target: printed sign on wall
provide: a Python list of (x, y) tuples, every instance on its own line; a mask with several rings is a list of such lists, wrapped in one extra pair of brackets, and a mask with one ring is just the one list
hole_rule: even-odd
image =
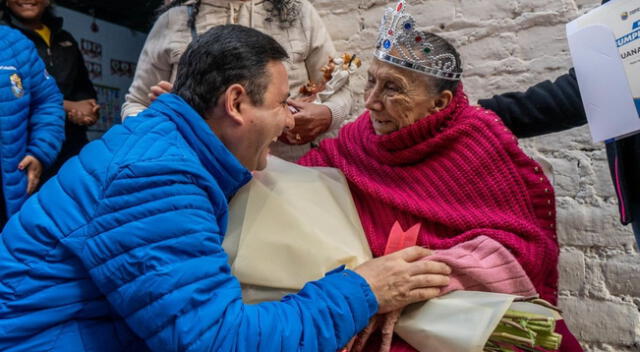
[(99, 63), (93, 62), (86, 60), (85, 61), (85, 65), (89, 74), (91, 80), (94, 80), (102, 78), (102, 65)]
[[(121, 107), (124, 102), (124, 97), (130, 86), (135, 72), (135, 67), (146, 37), (145, 33), (138, 32), (125, 27), (111, 23), (59, 6), (55, 9), (58, 15), (64, 18), (64, 29), (70, 32), (77, 40), (91, 79), (98, 94), (97, 102), (101, 105), (100, 119), (96, 125), (90, 127), (88, 135), (90, 139), (99, 138), (103, 132), (121, 121)], [(94, 24), (98, 24), (96, 32)]]
[(95, 132), (104, 132), (115, 124), (120, 123), (121, 99), (121, 91), (117, 88), (94, 84), (97, 94), (97, 102), (100, 106), (100, 118), (92, 128)]
[(125, 77), (129, 78), (133, 78), (135, 71), (136, 64), (132, 62), (123, 61), (115, 59), (111, 59), (111, 74), (117, 76)]
[(81, 39), (80, 48), (81, 51), (86, 57), (94, 59), (98, 59), (102, 58), (102, 45), (99, 43), (82, 38), (84, 39)]

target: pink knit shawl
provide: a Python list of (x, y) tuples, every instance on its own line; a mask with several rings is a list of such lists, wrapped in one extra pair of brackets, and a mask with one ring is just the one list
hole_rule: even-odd
[(492, 238), (511, 251), (528, 275), (542, 298), (555, 303), (557, 292), (557, 267), (559, 251), (555, 230), (555, 205), (553, 188), (537, 163), (521, 151), (515, 138), (493, 112), (469, 105), (461, 85), (448, 107), (396, 132), (381, 136), (374, 134), (368, 110), (354, 122), (341, 128), (338, 138), (326, 140), (299, 161), (302, 165), (336, 167), (344, 173), (349, 183), (356, 206), (374, 256), (383, 255), (389, 233), (396, 219), (404, 229), (422, 223), (417, 243), (432, 249), (447, 249), (482, 235)]

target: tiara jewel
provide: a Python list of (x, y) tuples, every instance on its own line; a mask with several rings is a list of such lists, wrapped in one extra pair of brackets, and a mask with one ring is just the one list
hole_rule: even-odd
[[(460, 80), (462, 73), (461, 68), (457, 67), (455, 56), (449, 53), (436, 53), (434, 47), (427, 39), (425, 33), (417, 30), (414, 18), (406, 12), (407, 5), (405, 0), (400, 0), (394, 8), (387, 8), (381, 22), (375, 55), (378, 59), (398, 66), (436, 77), (451, 80)], [(395, 55), (391, 55), (391, 50), (395, 49)]]

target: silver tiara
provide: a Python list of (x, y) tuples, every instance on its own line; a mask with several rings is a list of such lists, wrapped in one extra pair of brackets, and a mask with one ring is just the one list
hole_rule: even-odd
[[(400, 0), (394, 8), (387, 8), (381, 22), (380, 31), (377, 43), (375, 55), (378, 59), (398, 66), (436, 77), (451, 80), (460, 80), (463, 70), (457, 65), (455, 56), (450, 53), (436, 53), (432, 44), (427, 41), (425, 33), (415, 29), (415, 20), (411, 15), (405, 12), (407, 6), (405, 0)], [(400, 57), (389, 54), (393, 48)]]

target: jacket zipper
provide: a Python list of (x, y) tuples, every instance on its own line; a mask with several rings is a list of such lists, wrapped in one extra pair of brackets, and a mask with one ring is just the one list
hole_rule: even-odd
[(47, 52), (49, 68), (53, 68), (53, 58), (51, 49), (48, 45), (47, 50)]

